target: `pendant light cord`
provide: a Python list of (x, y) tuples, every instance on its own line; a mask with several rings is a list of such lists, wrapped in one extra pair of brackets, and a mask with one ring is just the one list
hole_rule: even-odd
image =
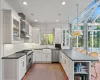
[(76, 4), (77, 8), (77, 31), (78, 29), (78, 8), (79, 4)]

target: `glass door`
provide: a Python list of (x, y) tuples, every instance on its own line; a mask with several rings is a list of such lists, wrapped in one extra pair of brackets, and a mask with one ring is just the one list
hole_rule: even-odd
[(19, 41), (19, 35), (20, 37), (19, 33), (20, 35), (19, 23), (17, 20), (13, 19), (13, 40), (15, 41)]
[(65, 37), (65, 30), (63, 30), (63, 46), (65, 46), (66, 45), (65, 40), (66, 40)]

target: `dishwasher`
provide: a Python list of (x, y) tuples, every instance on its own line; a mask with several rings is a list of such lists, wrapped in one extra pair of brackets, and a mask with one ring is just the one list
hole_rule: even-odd
[(53, 49), (52, 52), (52, 63), (58, 63), (59, 62), (59, 58), (60, 50)]

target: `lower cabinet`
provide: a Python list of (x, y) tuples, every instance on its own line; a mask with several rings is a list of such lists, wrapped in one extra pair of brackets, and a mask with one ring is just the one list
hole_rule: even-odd
[(22, 57), (18, 60), (19, 66), (18, 64), (19, 68), (18, 71), (19, 69), (19, 80), (22, 79), (23, 75), (24, 76), (26, 72), (26, 55)]
[(34, 50), (34, 55), (33, 56), (35, 64), (36, 63), (51, 63), (51, 53), (43, 53), (43, 50)]
[(69, 79), (69, 80), (73, 80), (73, 74), (72, 76), (73, 72), (73, 68), (74, 69), (73, 65), (73, 61), (62, 52), (60, 52), (60, 62), (65, 72)]
[(20, 57), (22, 58), (16, 59), (3, 59), (3, 80), (21, 80), (25, 74), (26, 72), (26, 55), (24, 56)]
[(42, 57), (42, 63), (51, 63), (51, 54), (50, 53), (44, 54), (43, 52)]

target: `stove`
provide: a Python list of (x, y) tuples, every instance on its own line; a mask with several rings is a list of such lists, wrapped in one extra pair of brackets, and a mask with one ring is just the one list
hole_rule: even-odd
[(32, 67), (33, 63), (33, 51), (31, 50), (23, 50), (15, 53), (25, 54), (26, 56), (26, 69), (27, 71)]

